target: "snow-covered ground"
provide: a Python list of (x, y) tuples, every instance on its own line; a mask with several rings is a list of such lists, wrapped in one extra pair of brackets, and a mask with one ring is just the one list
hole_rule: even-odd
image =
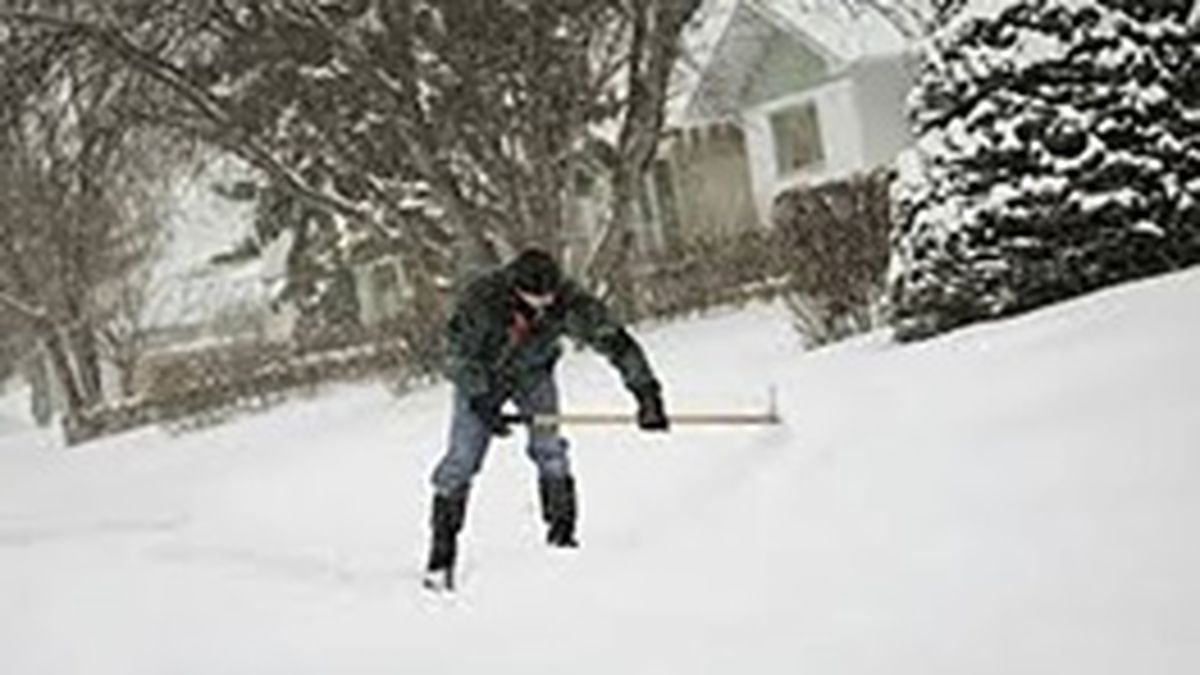
[(0, 381), (0, 438), (28, 429), (33, 426), (32, 416), (29, 411), (28, 390), (26, 386), (16, 384), (16, 378), (9, 382)]
[[(202, 675), (466, 673), (646, 673), (1190, 674), (1200, 671), (1200, 413), (1200, 272), (1125, 287), (1004, 323), (974, 328), (916, 346), (897, 346), (876, 335), (817, 353), (801, 353), (780, 309), (761, 307), (641, 332), (676, 410), (760, 409), (770, 384), (777, 384), (785, 425), (759, 429), (681, 429), (661, 438), (621, 429), (581, 429), (571, 433), (583, 497), (582, 550), (564, 555), (541, 546), (531, 469), (515, 440), (496, 445), (477, 487), (468, 524), (462, 593), (452, 600), (431, 599), (416, 588), (425, 542), (426, 475), (442, 448), (447, 390), (437, 386), (397, 401), (378, 387), (348, 387), (225, 426), (175, 437), (151, 430), (64, 451), (36, 431), (10, 429), (0, 442), (0, 671), (7, 675)], [(563, 367), (565, 395), (572, 409), (629, 406), (614, 377), (595, 356), (576, 354)]]

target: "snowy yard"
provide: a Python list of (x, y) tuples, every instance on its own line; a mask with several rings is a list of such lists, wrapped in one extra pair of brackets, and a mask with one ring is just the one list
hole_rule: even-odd
[[(1200, 673), (1200, 490), (1200, 311), (1200, 273), (1193, 272), (1117, 289), (1011, 321), (968, 329), (928, 343), (899, 347), (876, 335), (817, 353), (802, 353), (781, 309), (761, 307), (641, 331), (674, 410), (761, 409), (768, 385), (777, 384), (785, 426), (765, 429), (677, 429), (666, 438), (607, 428), (571, 432), (582, 497), (581, 550), (563, 555), (542, 547), (532, 470), (515, 439), (493, 447), (468, 518), (461, 594), (447, 601), (425, 596), (416, 583), (426, 544), (427, 475), (443, 446), (447, 390), (439, 385), (398, 401), (376, 386), (347, 387), (230, 425), (174, 437), (154, 429), (69, 450), (15, 423), (10, 400), (0, 410), (0, 669), (6, 675), (182, 675), (660, 673), (1179, 674)], [(582, 410), (630, 406), (615, 377), (593, 354), (577, 354), (562, 369), (567, 407)]]

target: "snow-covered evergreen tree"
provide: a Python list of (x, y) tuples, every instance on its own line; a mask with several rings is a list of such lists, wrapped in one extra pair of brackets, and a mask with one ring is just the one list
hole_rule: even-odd
[(896, 222), (889, 286), (898, 336), (904, 339), (921, 337), (976, 320), (1009, 314), (1118, 282), (1200, 262), (1200, 47), (1195, 26), (1187, 25), (1192, 0), (968, 0), (928, 42), (917, 87), (910, 102), (918, 143), (903, 156), (894, 194)]

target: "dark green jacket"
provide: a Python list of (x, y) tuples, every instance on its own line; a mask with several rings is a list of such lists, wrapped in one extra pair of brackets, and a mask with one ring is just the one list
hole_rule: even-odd
[(575, 338), (604, 355), (619, 372), (627, 388), (634, 392), (657, 392), (660, 387), (642, 350), (625, 329), (613, 320), (602, 303), (574, 282), (566, 281), (558, 292), (556, 301), (530, 324), (530, 331), (522, 340), (515, 340), (512, 331), (514, 316), (521, 304), (514, 295), (510, 270), (502, 267), (474, 279), (459, 294), (447, 327), (447, 375), (466, 396), (472, 397), (489, 392), (495, 386), (511, 391), (524, 390), (551, 371), (562, 353), (560, 340), (564, 335)]

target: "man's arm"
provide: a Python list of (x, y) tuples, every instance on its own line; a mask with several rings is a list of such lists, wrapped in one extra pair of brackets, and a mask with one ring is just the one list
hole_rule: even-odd
[(567, 333), (580, 340), (605, 356), (620, 374), (626, 386), (635, 396), (638, 406), (637, 416), (638, 426), (644, 430), (665, 431), (669, 429), (669, 422), (662, 399), (662, 388), (651, 367), (642, 349), (625, 328), (613, 319), (605, 306), (596, 298), (574, 284), (569, 284), (564, 292), (567, 311), (566, 323)]
[(511, 432), (499, 413), (509, 393), (496, 379), (486, 355), (486, 303), (468, 288), (456, 304), (447, 325), (447, 376), (467, 399), (469, 407), (482, 423), (498, 436), (506, 436)]
[(604, 355), (619, 372), (627, 388), (634, 394), (638, 404), (637, 419), (638, 425), (642, 430), (665, 431), (669, 429), (669, 422), (662, 399), (662, 388), (651, 367), (641, 347), (625, 329), (611, 317), (605, 306), (598, 299), (572, 284), (567, 287), (565, 300), (567, 304), (567, 332)]
[(471, 398), (488, 393), (492, 386), (489, 364), (485, 361), (484, 350), (485, 329), (481, 322), (483, 309), (474, 300), (474, 294), (469, 287), (456, 302), (446, 328), (446, 375), (467, 397)]
[(605, 356), (619, 373), (626, 387), (636, 395), (661, 393), (661, 386), (642, 348), (623, 326), (614, 319), (602, 302), (576, 285), (570, 283), (563, 292), (563, 300), (566, 304), (566, 330), (568, 334)]

